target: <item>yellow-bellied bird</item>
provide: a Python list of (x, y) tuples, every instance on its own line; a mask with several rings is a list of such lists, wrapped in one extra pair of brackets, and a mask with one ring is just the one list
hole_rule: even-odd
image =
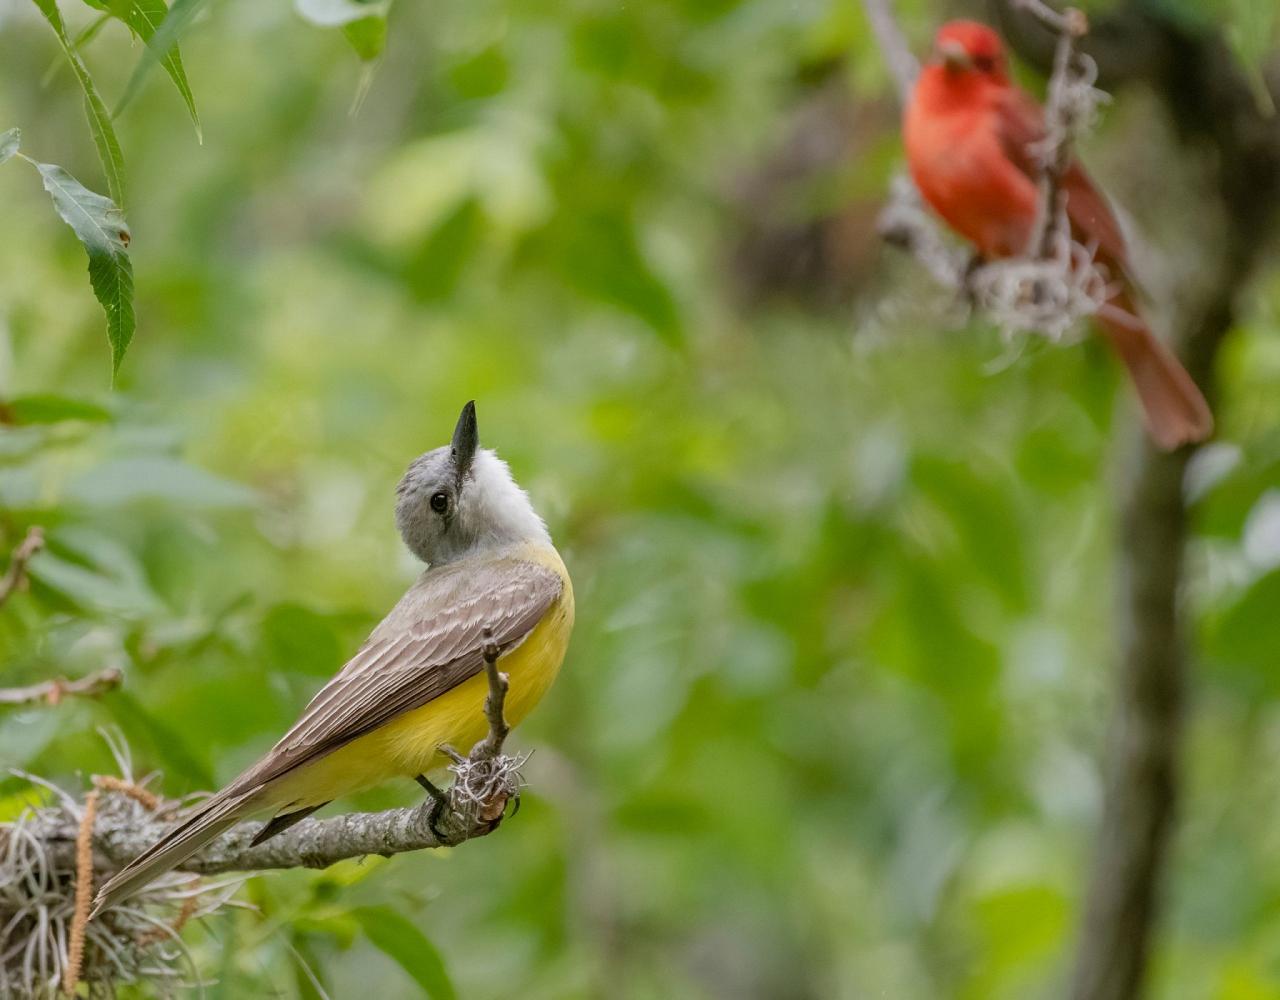
[(198, 807), (178, 826), (110, 879), (95, 897), (95, 914), (176, 866), (235, 823), (255, 814), (275, 814), (258, 836), (259, 841), (284, 830), (332, 800), (398, 777), (417, 777), (442, 766), (441, 744), (469, 747), (488, 732), (483, 703), (488, 690), (483, 657), (485, 629), (501, 652), (498, 667), (510, 676), (504, 712), (511, 725), (519, 722), (537, 703), (557, 676), (575, 617), (570, 578), (544, 524), (502, 460), (479, 444), (474, 403), (466, 404), (450, 444), (416, 458), (397, 487), (396, 520), (405, 544), (428, 568), (373, 632), (360, 650), (308, 705), (299, 720), (262, 759)]

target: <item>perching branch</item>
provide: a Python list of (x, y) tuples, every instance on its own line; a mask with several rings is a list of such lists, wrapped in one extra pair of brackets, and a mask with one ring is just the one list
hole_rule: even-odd
[[(88, 924), (83, 936), (85, 980), (112, 976), (111, 968), (143, 969), (156, 961), (149, 949), (162, 941), (169, 947), (175, 968), (186, 961), (175, 925), (204, 916), (227, 902), (229, 883), (206, 885), (192, 876), (286, 868), (323, 868), (347, 859), (451, 846), (491, 833), (499, 824), (510, 800), (517, 799), (524, 780), (519, 771), (528, 757), (501, 754), (509, 729), (504, 712), (509, 677), (496, 668), (500, 651), (486, 632), (484, 654), (488, 691), (484, 705), (489, 733), (465, 757), (445, 748), (455, 780), (446, 794), (446, 807), (432, 822), (435, 803), (429, 799), (414, 807), (305, 820), (262, 844), (250, 845), (263, 823), (253, 822), (236, 826), (134, 897), (104, 911)], [(26, 942), (42, 928), (57, 928), (40, 946), (51, 964), (41, 972), (44, 985), (70, 981), (76, 971), (69, 948), (79, 912), (73, 900), (88, 891), (83, 879), (75, 878), (90, 842), (95, 881), (129, 863), (175, 826), (182, 803), (162, 799), (132, 779), (126, 753), (115, 750), (123, 777), (94, 777), (96, 818), (70, 796), (49, 785), (58, 798), (54, 805), (33, 810), (15, 823), (0, 825), (0, 994), (23, 978)], [(43, 873), (38, 899), (23, 894), (32, 868)], [(174, 911), (168, 923), (153, 914), (157, 907)], [(91, 842), (82, 835), (91, 826)]]
[[(385, 856), (458, 844), (494, 831), (509, 801), (517, 796), (523, 782), (519, 770), (525, 757), (505, 757), (500, 753), (509, 731), (503, 712), (509, 684), (507, 675), (497, 670), (498, 648), (485, 631), (484, 659), (489, 688), (484, 705), (490, 731), (465, 757), (441, 748), (454, 759), (449, 768), (455, 779), (446, 794), (448, 807), (431, 828), (430, 816), (434, 803), (429, 799), (416, 806), (371, 813), (351, 813), (327, 819), (309, 819), (257, 846), (250, 846), (262, 823), (241, 823), (179, 866), (179, 870), (204, 874), (300, 867), (325, 868), (340, 861), (370, 855)], [(167, 832), (172, 822), (158, 821), (145, 828), (97, 830), (93, 845), (108, 868), (121, 868)]]
[(1078, 99), (1082, 82), (1087, 99), (1092, 97), (1096, 70), (1091, 60), (1076, 53), (1075, 44), (1088, 30), (1087, 19), (1082, 11), (1070, 7), (1060, 15), (1037, 0), (1015, 0), (1025, 9), (1029, 9), (1058, 33), (1044, 116), (1045, 137), (1036, 153), (1043, 167), (1040, 180), (1040, 211), (1030, 245), (1041, 258), (1050, 257), (1059, 248), (1070, 243), (1070, 226), (1067, 218), (1065, 198), (1061, 189), (1062, 178), (1070, 163), (1073, 140), (1085, 117), (1092, 116), (1095, 101)]
[(24, 539), (13, 552), (7, 569), (0, 581), (0, 607), (15, 593), (26, 585), (26, 566), (33, 556), (44, 547), (43, 529), (37, 526), (32, 526)]
[(21, 687), (9, 688), (0, 688), (0, 705), (41, 704), (56, 705), (66, 696), (96, 697), (119, 686), (123, 679), (123, 672), (117, 668), (108, 668), (76, 679), (58, 678)]

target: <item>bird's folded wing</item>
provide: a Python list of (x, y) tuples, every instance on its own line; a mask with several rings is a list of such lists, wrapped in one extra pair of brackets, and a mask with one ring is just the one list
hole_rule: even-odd
[(310, 702), (298, 721), (260, 762), (239, 777), (233, 785), (242, 790), (258, 787), (316, 759), (430, 701), (480, 672), (484, 666), (485, 630), (503, 653), (525, 640), (563, 591), (563, 579), (549, 567), (518, 559), (504, 558), (428, 573), (350, 661)]
[[(1085, 244), (1096, 244), (1098, 259), (1119, 270), (1130, 284), (1137, 288), (1136, 280), (1129, 270), (1126, 245), (1122, 230), (1109, 204), (1079, 162), (1073, 159), (1062, 174), (1061, 186), (1067, 195), (1067, 213), (1078, 240)], [(1008, 159), (1037, 184), (1045, 171), (1038, 147), (1046, 138), (1043, 110), (1029, 95), (1011, 88), (1001, 95), (996, 107), (999, 140)]]

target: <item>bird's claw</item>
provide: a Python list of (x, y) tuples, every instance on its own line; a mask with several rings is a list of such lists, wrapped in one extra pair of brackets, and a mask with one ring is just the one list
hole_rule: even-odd
[(427, 818), (427, 824), (432, 833), (440, 843), (447, 843), (449, 839), (448, 834), (441, 828), (440, 823), (449, 807), (447, 798), (435, 798)]
[(427, 818), (428, 826), (434, 836), (443, 843), (449, 840), (446, 832), (441, 829), (440, 823), (447, 811), (451, 810), (448, 793), (438, 787), (424, 775), (418, 775), (415, 779), (432, 800), (432, 805)]

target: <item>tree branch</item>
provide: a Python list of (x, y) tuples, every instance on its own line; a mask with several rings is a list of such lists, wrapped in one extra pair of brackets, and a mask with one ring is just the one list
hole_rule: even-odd
[[(155, 977), (157, 934), (181, 950), (177, 933), (183, 923), (206, 916), (225, 904), (234, 885), (203, 883), (182, 872), (204, 875), (283, 868), (324, 868), (343, 860), (374, 854), (383, 856), (459, 844), (494, 831), (524, 784), (519, 770), (527, 758), (502, 755), (509, 729), (504, 713), (509, 678), (497, 669), (499, 650), (486, 631), (484, 653), (488, 690), (484, 705), (489, 731), (465, 757), (447, 750), (455, 779), (445, 796), (446, 808), (433, 818), (436, 804), (431, 798), (414, 807), (305, 820), (258, 846), (251, 845), (264, 823), (241, 823), (125, 902), (105, 910), (88, 923), (84, 947), (84, 978), (127, 983)], [(124, 867), (181, 821), (178, 802), (163, 800), (133, 781), (125, 749), (113, 746), (122, 777), (94, 777), (93, 810), (44, 780), (27, 776), (53, 793), (53, 803), (30, 811), (14, 823), (0, 824), (0, 993), (31, 983), (69, 982), (75, 969), (66, 946), (66, 928), (76, 926), (75, 893), (87, 891), (87, 859), (98, 876)], [(23, 949), (6, 951), (6, 943), (41, 936), (38, 965), (23, 964)], [(167, 922), (157, 915), (167, 909), (175, 913)], [(176, 965), (164, 974), (181, 974)]]
[(0, 705), (13, 705), (43, 703), (56, 706), (65, 696), (79, 696), (96, 697), (119, 686), (123, 679), (122, 670), (112, 667), (76, 679), (58, 678), (21, 687), (0, 688)]
[[(1040, 181), (1040, 209), (1030, 246), (1032, 252), (1043, 258), (1051, 256), (1061, 246), (1069, 246), (1071, 236), (1065, 201), (1061, 188), (1062, 178), (1070, 164), (1075, 135), (1082, 123), (1081, 116), (1089, 116), (1093, 110), (1092, 85), (1097, 73), (1092, 61), (1079, 56), (1075, 48), (1077, 41), (1087, 33), (1088, 23), (1083, 11), (1070, 7), (1060, 14), (1037, 0), (1014, 0), (1021, 6), (1029, 10), (1058, 33), (1044, 116), (1045, 136), (1037, 152), (1042, 165)], [(1077, 96), (1081, 85), (1089, 92), (1081, 99)]]
[[(446, 794), (448, 807), (432, 829), (431, 814), (435, 803), (429, 798), (417, 806), (370, 813), (352, 813), (322, 820), (308, 819), (256, 846), (251, 846), (253, 838), (265, 824), (257, 822), (239, 824), (178, 866), (178, 870), (206, 874), (304, 867), (325, 868), (340, 861), (368, 855), (385, 856), (458, 844), (491, 833), (498, 825), (509, 801), (518, 795), (521, 784), (519, 770), (526, 758), (501, 756), (509, 729), (503, 713), (509, 684), (507, 675), (497, 670), (499, 650), (486, 629), (484, 655), (489, 689), (483, 706), (490, 730), (466, 757), (452, 753), (455, 779)], [(115, 870), (127, 864), (171, 829), (176, 821), (164, 818), (171, 807), (160, 802), (150, 823), (112, 826), (100, 823), (93, 840), (98, 870)], [(46, 830), (44, 837), (60, 851), (73, 849), (76, 831), (65, 824)], [(107, 782), (97, 781), (99, 788), (112, 789)]]
[(28, 531), (24, 539), (13, 552), (7, 569), (0, 581), (0, 606), (3, 606), (14, 593), (25, 586), (27, 565), (31, 558), (44, 547), (43, 528), (34, 525)]
[(919, 64), (912, 53), (891, 9), (891, 0), (863, 0), (864, 11), (883, 57), (894, 79), (900, 103), (905, 106), (919, 71)]

